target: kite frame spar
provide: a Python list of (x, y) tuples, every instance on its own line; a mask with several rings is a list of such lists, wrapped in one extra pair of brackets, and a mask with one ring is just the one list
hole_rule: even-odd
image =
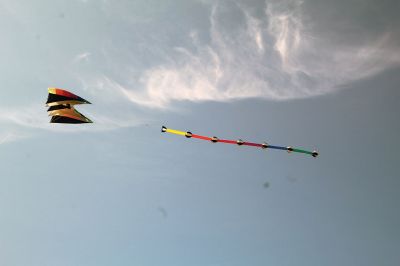
[(240, 139), (236, 140), (232, 140), (220, 139), (214, 136), (212, 137), (203, 136), (195, 134), (189, 131), (186, 132), (167, 128), (163, 126), (162, 125), (161, 132), (165, 133), (165, 132), (178, 135), (184, 136), (188, 138), (193, 138), (210, 141), (214, 143), (221, 142), (221, 143), (234, 144), (241, 146), (242, 145), (248, 146), (259, 147), (263, 149), (269, 149), (286, 150), (288, 153), (293, 152), (302, 153), (310, 155), (316, 158), (319, 154), (316, 150), (312, 151), (303, 150), (303, 149), (294, 148), (290, 146), (285, 147), (281, 146), (270, 145), (265, 142), (260, 144), (259, 143), (247, 142)]

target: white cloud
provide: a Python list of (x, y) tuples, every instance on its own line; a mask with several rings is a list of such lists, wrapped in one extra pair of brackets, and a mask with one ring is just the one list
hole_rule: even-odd
[(4, 132), (0, 133), (0, 145), (7, 143), (12, 142), (25, 138), (26, 136), (21, 134), (17, 132), (11, 131), (6, 133)]
[(39, 105), (35, 105), (28, 107), (16, 107), (4, 109), (0, 110), (0, 120), (16, 125), (21, 126), (39, 128), (45, 128), (48, 121), (46, 120), (47, 116), (42, 114), (45, 114), (45, 106), (37, 104)]
[[(122, 47), (101, 47), (102, 53), (83, 51), (71, 59), (73, 63), (87, 63), (84, 68), (79, 64), (69, 64), (71, 79), (79, 79), (82, 83), (82, 89), (90, 96), (91, 106), (79, 106), (79, 110), (96, 123), (88, 125), (58, 125), (50, 124), (44, 106), (40, 104), (29, 106), (0, 109), (0, 119), (5, 126), (10, 124), (22, 130), (15, 132), (26, 132), (22, 129), (55, 130), (67, 132), (110, 130), (141, 125), (148, 122), (146, 115), (147, 109), (133, 110), (138, 106), (156, 108), (172, 108), (175, 101), (229, 101), (247, 98), (262, 98), (272, 100), (285, 100), (308, 97), (332, 92), (352, 81), (373, 75), (400, 62), (400, 55), (397, 46), (391, 46), (395, 37), (389, 32), (383, 33), (373, 42), (342, 41), (336, 42), (323, 38), (313, 31), (312, 22), (305, 16), (301, 1), (292, 0), (272, 1), (266, 2), (263, 14), (256, 13), (244, 5), (221, 1), (217, 4), (213, 1), (204, 1), (204, 5), (211, 5), (209, 19), (208, 39), (200, 29), (189, 29), (186, 36), (178, 36), (177, 40), (189, 40), (190, 44), (182, 42), (172, 50), (168, 50), (157, 42), (149, 42), (150, 48), (157, 60), (154, 66), (146, 69), (140, 69), (140, 64), (133, 65), (132, 60), (115, 60), (115, 51), (135, 57)], [(236, 8), (235, 27), (231, 24), (225, 13), (227, 9)], [(100, 63), (106, 67), (100, 69), (108, 73), (97, 74), (90, 72)], [(161, 65), (159, 55), (165, 53), (165, 59)], [(11, 6), (7, 10), (14, 11), (15, 7)]]
[(17, 107), (0, 110), (0, 120), (2, 124), (7, 125), (20, 135), (26, 135), (28, 132), (33, 133), (25, 129), (47, 130), (52, 131), (68, 132), (99, 131), (115, 130), (116, 129), (143, 125), (146, 121), (131, 114), (122, 112), (118, 113), (114, 111), (110, 111), (110, 108), (104, 108), (104, 106), (97, 106), (95, 112), (89, 107), (80, 106), (76, 108), (95, 123), (91, 124), (71, 124), (73, 125), (65, 124), (49, 124), (50, 118), (46, 112), (46, 107), (38, 104), (39, 105), (33, 105), (26, 107)]
[(89, 61), (89, 56), (90, 58), (91, 54), (90, 52), (83, 52), (83, 53), (76, 55), (72, 62), (74, 63), (87, 62)]
[(265, 17), (257, 18), (247, 9), (240, 7), (246, 24), (236, 29), (226, 28), (217, 3), (213, 6), (210, 18), (210, 42), (206, 44), (199, 44), (194, 29), (190, 34), (195, 50), (177, 46), (174, 51), (174, 59), (144, 71), (139, 81), (142, 89), (118, 85), (118, 90), (123, 92), (132, 102), (149, 107), (166, 108), (174, 101), (227, 101), (254, 97), (275, 100), (285, 100), (308, 97), (332, 92), (348, 83), (377, 73), (400, 62), (400, 55), (389, 47), (390, 34), (383, 34), (375, 43), (353, 44), (336, 44), (331, 41), (319, 38), (304, 23), (304, 15), (302, 11), (302, 1), (266, 1)]

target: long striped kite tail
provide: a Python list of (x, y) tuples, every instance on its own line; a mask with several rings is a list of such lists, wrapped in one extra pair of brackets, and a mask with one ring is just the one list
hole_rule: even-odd
[(186, 132), (167, 128), (163, 126), (162, 125), (161, 132), (165, 133), (165, 132), (178, 135), (184, 136), (188, 138), (194, 138), (202, 140), (210, 141), (214, 143), (220, 142), (222, 143), (231, 144), (235, 144), (240, 146), (245, 145), (243, 146), (248, 146), (259, 147), (263, 149), (269, 149), (284, 150), (290, 153), (293, 152), (299, 153), (308, 154), (314, 157), (316, 157), (320, 154), (316, 151), (309, 151), (301, 149), (294, 148), (290, 146), (285, 147), (281, 146), (270, 145), (265, 142), (260, 144), (258, 143), (247, 142), (240, 139), (236, 140), (232, 140), (220, 139), (214, 136), (212, 137), (203, 136), (195, 134), (189, 131)]

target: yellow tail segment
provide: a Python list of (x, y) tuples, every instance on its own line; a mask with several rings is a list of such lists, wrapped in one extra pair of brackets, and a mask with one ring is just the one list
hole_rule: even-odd
[(166, 132), (179, 135), (185, 136), (186, 134), (186, 132), (181, 131), (172, 129), (168, 129), (168, 128), (164, 131)]

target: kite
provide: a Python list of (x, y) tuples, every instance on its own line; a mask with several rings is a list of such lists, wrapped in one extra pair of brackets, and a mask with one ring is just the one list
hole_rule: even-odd
[(49, 116), (52, 116), (50, 123), (80, 124), (81, 123), (93, 123), (92, 121), (77, 111), (74, 107), (74, 105), (81, 104), (91, 104), (90, 102), (74, 94), (62, 89), (56, 88), (48, 88), (49, 95), (46, 104), (49, 108), (47, 109)]
[(185, 132), (177, 130), (167, 128), (163, 126), (162, 125), (161, 132), (165, 132), (173, 134), (180, 135), (184, 136), (188, 138), (193, 138), (210, 141), (214, 143), (221, 142), (221, 143), (234, 144), (241, 146), (241, 145), (248, 146), (259, 147), (263, 149), (270, 149), (285, 150), (290, 153), (290, 152), (294, 152), (308, 154), (316, 158), (320, 154), (316, 151), (309, 151), (301, 149), (294, 148), (290, 146), (284, 147), (280, 146), (276, 146), (265, 143), (265, 142), (261, 144), (249, 142), (244, 141), (240, 139), (236, 140), (232, 140), (220, 139), (214, 136), (212, 137), (203, 136), (194, 134), (193, 133), (189, 131)]

